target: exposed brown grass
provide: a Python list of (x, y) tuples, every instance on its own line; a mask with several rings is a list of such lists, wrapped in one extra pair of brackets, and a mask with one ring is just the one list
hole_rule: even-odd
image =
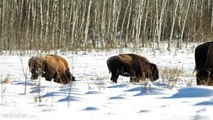
[(177, 79), (180, 75), (180, 74), (184, 72), (180, 69), (176, 67), (174, 68), (165, 67), (161, 69), (161, 78), (164, 80), (173, 81), (177, 80)]
[(168, 82), (170, 87), (172, 88), (176, 86), (176, 82), (177, 83), (179, 79), (178, 79), (181, 75), (183, 72), (184, 71), (177, 67), (171, 68), (173, 67), (163, 67), (163, 69), (162, 67), (160, 71), (161, 73), (160, 74), (163, 81)]
[(8, 73), (7, 75), (1, 82), (1, 84), (7, 84), (11, 83), (11, 81)]

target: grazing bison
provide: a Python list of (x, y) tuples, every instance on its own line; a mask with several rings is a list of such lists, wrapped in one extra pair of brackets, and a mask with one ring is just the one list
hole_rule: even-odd
[(207, 56), (207, 54), (209, 47), (213, 42), (213, 41), (211, 42), (207, 42), (196, 47), (195, 50), (195, 63), (196, 67), (195, 65), (195, 71), (197, 71), (202, 68), (205, 64)]
[(65, 84), (72, 82), (70, 81), (75, 81), (75, 79), (71, 74), (69, 70), (68, 64), (66, 60), (63, 58), (57, 55), (49, 54), (51, 55), (39, 56), (35, 56), (30, 58), (28, 62), (30, 72), (32, 73), (31, 78), (32, 79), (37, 79), (39, 75), (40, 75), (46, 79), (47, 81), (51, 81), (53, 79), (55, 80), (53, 81), (58, 83)]
[[(205, 60), (203, 59), (205, 58), (203, 58), (202, 65), (198, 63), (202, 63), (200, 62), (196, 63), (196, 67), (198, 66), (200, 67), (196, 69), (197, 71), (196, 78), (197, 76), (197, 85), (213, 85), (213, 42), (207, 42), (209, 43), (201, 44), (206, 47), (208, 47), (204, 49), (204, 48), (201, 49), (201, 48), (196, 51), (195, 52), (195, 60), (196, 62), (198, 58), (199, 61), (201, 61), (201, 57), (199, 60), (199, 54), (196, 54), (196, 52), (200, 52), (200, 54), (202, 53), (202, 55), (200, 56), (206, 56)], [(200, 51), (203, 50), (203, 52), (203, 53)], [(204, 51), (205, 50), (207, 49), (207, 51)], [(206, 55), (203, 55), (204, 54)], [(200, 65), (197, 65), (198, 64)]]
[(130, 82), (139, 82), (140, 78), (141, 80), (145, 80), (147, 78), (148, 78), (152, 81), (156, 80), (159, 78), (158, 69), (156, 65), (152, 63), (151, 63), (144, 57), (134, 54), (121, 54), (119, 55), (110, 57), (107, 61), (107, 64), (108, 68), (111, 73), (111, 80), (116, 83), (119, 76), (120, 75), (128, 77), (130, 77)]

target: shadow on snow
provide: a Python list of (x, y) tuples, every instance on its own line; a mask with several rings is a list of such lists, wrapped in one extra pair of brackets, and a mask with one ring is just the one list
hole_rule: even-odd
[(188, 87), (180, 89), (178, 92), (170, 97), (167, 98), (191, 98), (204, 97), (208, 97), (213, 96), (213, 88), (209, 86), (191, 86), (193, 87)]

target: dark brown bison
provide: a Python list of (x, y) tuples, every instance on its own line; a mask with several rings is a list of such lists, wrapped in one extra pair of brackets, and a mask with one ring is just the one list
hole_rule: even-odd
[(28, 62), (30, 72), (32, 73), (31, 78), (32, 79), (38, 79), (38, 77), (39, 75), (45, 78), (45, 80), (50, 81), (53, 79), (55, 80), (53, 81), (58, 83), (65, 84), (72, 82), (70, 81), (75, 81), (75, 80), (74, 76), (72, 76), (69, 70), (68, 64), (66, 60), (63, 58), (57, 55), (49, 54), (51, 55), (39, 56), (35, 56), (30, 58)]
[[(207, 42), (209, 43), (202, 44), (207, 46), (204, 46), (208, 48), (207, 51), (203, 51), (203, 53), (202, 54), (205, 54), (206, 57), (203, 65), (201, 67), (200, 65), (198, 69), (197, 67), (197, 74), (196, 73), (197, 81), (197, 85), (213, 85), (213, 43), (211, 42)], [(194, 55), (196, 56), (195, 58), (195, 62), (197, 58), (198, 60), (199, 58), (199, 56)], [(196, 51), (199, 51), (201, 53), (201, 50), (204, 50), (204, 47), (203, 49), (199, 49)], [(200, 55), (203, 56), (204, 56), (204, 55)], [(196, 65), (197, 66), (197, 62)]]
[(209, 47), (213, 42), (213, 41), (211, 42), (207, 42), (203, 44), (199, 45), (195, 48), (195, 71), (197, 71), (202, 68), (205, 64), (207, 56), (207, 54)]
[(107, 61), (107, 65), (109, 70), (111, 73), (111, 80), (116, 83), (119, 76), (120, 75), (128, 77), (130, 77), (130, 82), (139, 82), (139, 80), (144, 80), (147, 78), (148, 78), (152, 81), (156, 80), (159, 78), (158, 69), (156, 65), (152, 63), (151, 63), (144, 57), (134, 54), (121, 54), (119, 55), (110, 57)]

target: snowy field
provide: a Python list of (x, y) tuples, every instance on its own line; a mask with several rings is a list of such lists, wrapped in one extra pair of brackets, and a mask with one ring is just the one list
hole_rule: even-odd
[[(129, 83), (129, 78), (120, 76), (116, 84), (110, 81), (110, 75), (105, 61), (111, 56), (121, 53), (132, 53), (132, 49), (115, 50), (98, 52), (94, 51), (89, 52), (67, 53), (56, 53), (64, 57), (69, 63), (72, 73), (76, 78), (77, 81), (71, 85), (62, 85), (52, 82), (45, 81), (44, 78), (40, 78), (40, 85), (39, 80), (33, 81), (29, 79), (30, 75), (27, 64), (28, 60), (32, 55), (24, 55), (24, 56), (4, 54), (0, 55), (0, 80), (6, 82), (1, 84), (0, 95), (0, 120), (62, 120), (70, 120), (74, 119), (91, 120), (166, 120), (213, 120), (213, 87), (209, 86), (196, 86), (194, 68), (194, 46), (192, 46), (181, 50), (177, 50), (173, 49), (172, 51), (160, 50), (154, 50), (147, 48), (141, 48), (138, 54), (146, 57), (152, 62), (158, 65), (160, 75), (160, 79), (152, 83), (149, 87), (145, 87), (145, 82), (137, 83)], [(175, 68), (180, 72), (171, 79), (165, 77), (165, 74), (175, 74), (170, 72), (172, 68)], [(25, 74), (27, 78), (26, 87), (26, 92), (25, 89)], [(168, 73), (162, 72), (167, 69)]]

